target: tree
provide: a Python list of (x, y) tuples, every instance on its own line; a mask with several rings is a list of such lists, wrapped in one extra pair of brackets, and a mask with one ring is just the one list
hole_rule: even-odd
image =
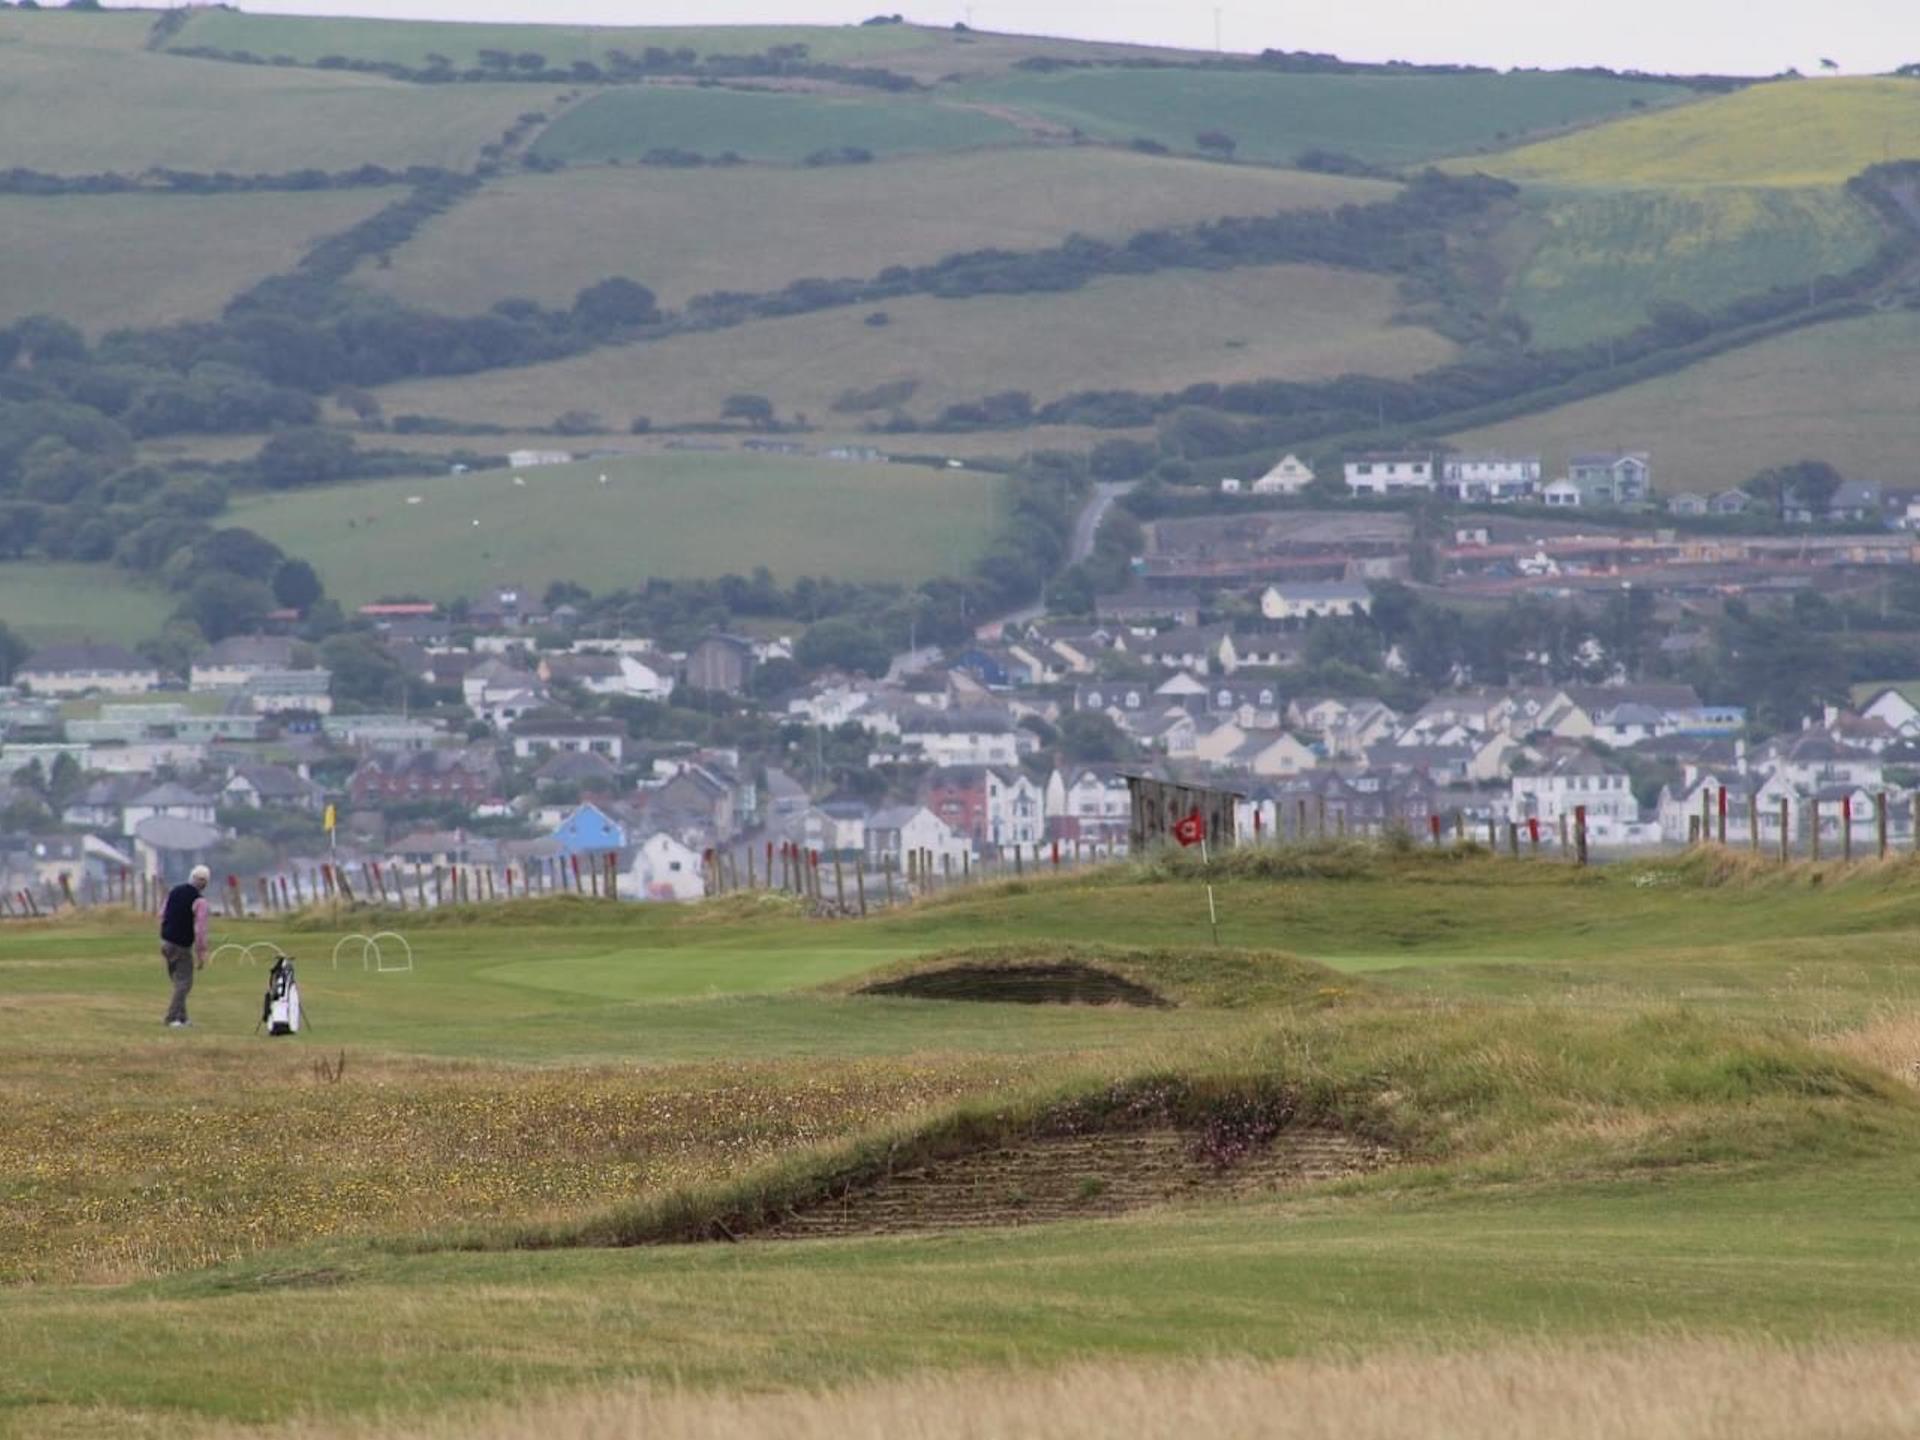
[(1833, 496), (1845, 481), (1836, 468), (1823, 461), (1804, 460), (1761, 471), (1740, 487), (1748, 494), (1773, 506), (1778, 519), (1784, 521), (1789, 507), (1805, 508), (1815, 519), (1824, 518), (1830, 509)]
[(884, 676), (890, 667), (891, 655), (888, 644), (868, 625), (843, 616), (822, 621), (811, 627), (796, 645), (794, 657), (798, 664), (811, 671), (832, 667), (876, 677)]
[(255, 462), (262, 480), (270, 488), (289, 488), (320, 483), (344, 477), (352, 471), (358, 448), (352, 436), (341, 432), (309, 427), (285, 431), (270, 438), (263, 446)]
[(650, 289), (626, 277), (612, 277), (581, 290), (575, 298), (572, 313), (576, 324), (591, 334), (604, 335), (625, 326), (647, 324), (659, 319), (656, 295)]
[(289, 559), (284, 561), (274, 573), (272, 587), (275, 599), (283, 607), (305, 614), (324, 594), (324, 587), (316, 572), (308, 562), (298, 559)]
[(723, 404), (721, 415), (722, 419), (737, 419), (762, 429), (771, 428), (775, 413), (773, 403), (765, 396), (743, 393), (729, 396)]
[(1201, 150), (1223, 157), (1231, 157), (1237, 148), (1237, 141), (1230, 135), (1214, 128), (1197, 133), (1195, 143)]
[(265, 583), (272, 580), (286, 560), (278, 546), (249, 530), (239, 527), (227, 527), (208, 534), (194, 546), (193, 565), (195, 570), (230, 574)]
[(8, 627), (4, 622), (0, 622), (0, 684), (10, 683), (19, 666), (31, 655), (31, 647)]
[(232, 574), (207, 574), (195, 582), (183, 601), (178, 613), (195, 624), (209, 641), (217, 642), (231, 636), (256, 631), (275, 607), (273, 594), (263, 582)]
[(1110, 717), (1097, 712), (1081, 711), (1063, 716), (1058, 727), (1060, 747), (1063, 758), (1077, 762), (1104, 762), (1122, 760), (1128, 752), (1128, 742)]
[(377, 709), (399, 701), (404, 691), (405, 679), (398, 663), (369, 635), (357, 631), (328, 637), (319, 647), (321, 664), (332, 673), (332, 687), (334, 700), (370, 709)]

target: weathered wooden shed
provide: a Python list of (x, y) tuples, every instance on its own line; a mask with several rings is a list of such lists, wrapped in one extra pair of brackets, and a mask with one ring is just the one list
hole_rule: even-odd
[(1246, 797), (1241, 792), (1175, 783), (1141, 776), (1126, 776), (1130, 797), (1130, 850), (1137, 855), (1158, 842), (1173, 843), (1173, 826), (1197, 811), (1205, 824), (1208, 848), (1224, 850), (1234, 845), (1237, 837), (1236, 805)]

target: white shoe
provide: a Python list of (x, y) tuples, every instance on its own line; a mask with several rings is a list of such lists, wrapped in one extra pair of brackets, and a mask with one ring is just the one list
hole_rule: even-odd
[(166, 1023), (168, 1028), (190, 1028), (191, 1022), (184, 1020), (167, 1021)]

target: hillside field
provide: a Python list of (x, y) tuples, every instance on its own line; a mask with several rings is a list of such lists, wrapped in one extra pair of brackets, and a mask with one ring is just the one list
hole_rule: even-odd
[[(643, 1403), (636, 1381), (708, 1420), (645, 1433), (831, 1436), (896, 1381), (890, 1432), (949, 1437), (942, 1413), (997, 1414), (992, 1396), (1034, 1396), (997, 1434), (1109, 1435), (1067, 1423), (1076, 1396), (1134, 1394), (1130, 1422), (1176, 1395), (1254, 1381), (1233, 1367), (1304, 1359), (1295, 1411), (1321, 1417), (1348, 1366), (1405, 1399), (1392, 1429), (1331, 1409), (1314, 1436), (1457, 1437), (1513, 1405), (1536, 1417), (1513, 1431), (1567, 1440), (1717, 1433), (1661, 1421), (1707, 1408), (1748, 1437), (1897, 1434), (1920, 1344), (1911, 1170), (1920, 1149), (1917, 862), (1775, 869), (1732, 857), (1650, 857), (1602, 869), (1345, 846), (1215, 859), (1222, 946), (1209, 945), (1199, 865), (1184, 859), (959, 891), (863, 922), (809, 921), (772, 896), (674, 908), (562, 900), (462, 911), (218, 922), (218, 940), (272, 938), (297, 954), (314, 1027), (300, 1040), (253, 1039), (262, 971), (226, 955), (201, 975), (186, 1035), (152, 1024), (164, 997), (145, 924), (102, 917), (0, 927), (0, 1077), (11, 1111), (0, 1141), (0, 1311), (14, 1364), (0, 1375), (0, 1434), (214, 1436), (224, 1424), (283, 1424), (282, 1440), (343, 1436), (356, 1421), (419, 1436), (579, 1434), (587, 1416)], [(1172, 1003), (1155, 1008), (901, 998), (863, 993), (870, 979), (1053, 960), (1139, 978)], [(1169, 1132), (1255, 1150), (1365, 1136), (1383, 1158), (1370, 1170), (1242, 1185), (1247, 1158), (1193, 1168), (1187, 1191), (1140, 1206), (1117, 1193)], [(967, 1164), (983, 1219), (863, 1230), (872, 1202)], [(417, 968), (387, 975), (325, 960), (342, 931), (375, 923), (411, 933)], [(852, 1227), (797, 1241), (743, 1227), (765, 1206)], [(265, 1333), (317, 1337), (292, 1368), (258, 1362)], [(716, 1216), (735, 1244), (674, 1243)], [(782, 1428), (740, 1398), (770, 1390), (786, 1405)]]
[(1053, 246), (1075, 232), (1115, 241), (1147, 228), (1287, 210), (1373, 203), (1394, 193), (1378, 181), (1230, 167), (1088, 147), (1004, 150), (923, 156), (895, 163), (788, 170), (753, 167), (705, 170), (583, 168), (502, 178), (452, 213), (434, 219), (382, 269), (364, 267), (358, 278), (411, 303), (452, 311), (476, 311), (508, 295), (564, 306), (579, 289), (613, 274), (639, 279), (673, 307), (702, 292), (776, 290), (798, 278), (872, 275), (891, 265), (922, 265), (956, 252), (991, 247), (1025, 250)]
[(1476, 167), (1522, 182), (1596, 186), (1730, 185), (1833, 186), (1882, 161), (1920, 156), (1920, 85), (1908, 80), (1847, 78), (1767, 83), (1677, 109), (1639, 117), (1474, 161)]
[(809, 94), (741, 90), (661, 83), (603, 90), (567, 113), (540, 135), (533, 153), (552, 160), (592, 162), (639, 158), (660, 147), (689, 151), (712, 158), (732, 152), (748, 160), (796, 163), (818, 151), (854, 147), (882, 156), (1022, 142), (1024, 133), (1012, 122), (976, 109), (909, 99), (840, 98)]
[(957, 301), (919, 295), (885, 303), (886, 325), (865, 323), (875, 309), (840, 308), (591, 353), (543, 365), (463, 377), (403, 382), (377, 392), (388, 413), (539, 425), (570, 409), (587, 409), (617, 427), (638, 413), (659, 424), (713, 421), (729, 395), (743, 392), (767, 395), (784, 418), (799, 412), (821, 424), (842, 392), (908, 380), (915, 386), (905, 408), (919, 416), (999, 391), (1025, 389), (1040, 402), (1086, 388), (1160, 388), (1173, 376), (1182, 384), (1272, 377), (1315, 378), (1349, 372), (1409, 375), (1442, 363), (1454, 353), (1452, 344), (1424, 328), (1391, 325), (1397, 290), (1391, 277), (1305, 266), (1273, 266), (1217, 271), (1170, 270), (1142, 277), (1101, 277), (1078, 290), (1046, 295), (985, 295)]
[(403, 592), (450, 600), (487, 584), (514, 582), (538, 592), (555, 579), (575, 580), (598, 592), (643, 583), (648, 577), (685, 578), (749, 572), (763, 564), (781, 580), (823, 575), (847, 580), (916, 582), (933, 575), (963, 572), (984, 547), (996, 523), (1001, 482), (993, 475), (916, 467), (723, 455), (669, 454), (525, 470), (523, 487), (506, 471), (378, 481), (249, 498), (231, 507), (232, 523), (252, 529), (315, 564), (332, 595), (352, 605)]
[(1535, 343), (1551, 347), (1582, 343), (1643, 324), (1648, 305), (1673, 300), (1706, 310), (1739, 297), (1849, 270), (1869, 259), (1882, 239), (1883, 226), (1871, 212), (1840, 189), (1691, 186), (1657, 190), (1552, 189), (1531, 191), (1534, 242), (1516, 268), (1507, 293), (1511, 307), (1531, 324)]
[(1689, 369), (1561, 408), (1450, 437), (1464, 449), (1539, 451), (1554, 475), (1570, 451), (1622, 448), (1651, 450), (1657, 492), (1712, 491), (1739, 485), (1763, 468), (1806, 458), (1827, 460), (1851, 478), (1898, 486), (1909, 484), (1920, 435), (1920, 411), (1914, 406), (1912, 377), (1920, 371), (1920, 311), (1891, 311), (1802, 330), (1703, 361)]
[(92, 640), (129, 645), (159, 633), (178, 599), (162, 591), (138, 585), (125, 572), (110, 564), (78, 564), (35, 561), (0, 562), (0, 622), (33, 644)]
[(1660, 106), (1688, 99), (1691, 93), (1677, 86), (1560, 75), (1401, 76), (1216, 73), (1177, 68), (1068, 70), (1050, 74), (1022, 74), (971, 87), (965, 92), (977, 99), (1027, 112), (1105, 139), (1128, 141), (1141, 136), (1190, 153), (1200, 131), (1221, 130), (1237, 141), (1239, 159), (1286, 165), (1307, 149), (1321, 148), (1386, 166), (1403, 166), (1511, 142), (1532, 133), (1612, 119), (1640, 106)]
[(214, 319), (232, 297), (268, 276), (291, 270), (315, 241), (364, 219), (403, 191), (361, 190), (202, 196), (163, 194), (0, 198), (0, 230), (8, 242), (0, 250), (0, 324), (34, 313), (57, 315), (94, 336), (111, 329), (157, 326), (187, 319)]

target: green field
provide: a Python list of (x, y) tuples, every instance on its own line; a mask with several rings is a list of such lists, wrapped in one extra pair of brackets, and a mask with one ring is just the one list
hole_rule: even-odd
[[(1052, 148), (923, 156), (906, 163), (782, 170), (575, 169), (552, 175), (519, 175), (496, 182), (455, 212), (432, 221), (382, 269), (364, 269), (360, 278), (413, 303), (454, 311), (478, 310), (509, 294), (563, 306), (584, 286), (618, 273), (644, 281), (671, 307), (707, 291), (775, 291), (796, 278), (874, 275), (888, 266), (920, 264), (975, 248), (1037, 249), (1057, 244), (1073, 233), (1120, 240), (1142, 229), (1277, 211), (1379, 201), (1394, 192), (1382, 183), (1297, 173), (1241, 170), (1099, 148)], [(523, 242), (534, 227), (545, 237), (536, 250)]]
[(91, 334), (217, 317), (226, 303), (262, 278), (291, 270), (316, 240), (352, 225), (390, 201), (398, 191), (362, 190), (206, 196), (159, 194), (70, 197), (0, 197), (0, 230), (8, 239), (0, 254), (0, 325), (31, 312), (57, 315)]
[(462, 69), (476, 65), (480, 50), (541, 54), (549, 64), (563, 68), (577, 60), (604, 62), (609, 51), (620, 50), (636, 56), (649, 47), (694, 49), (702, 54), (756, 55), (776, 46), (805, 44), (812, 59), (833, 63), (883, 63), (889, 53), (925, 46), (929, 33), (912, 27), (745, 26), (643, 27), (527, 25), (268, 16), (209, 10), (196, 15), (170, 43), (170, 48), (205, 46), (225, 50), (245, 50), (264, 57), (287, 55), (307, 64), (332, 55), (421, 66), (438, 53)]
[(1700, 103), (1545, 142), (1475, 162), (1477, 167), (1517, 180), (1557, 184), (1646, 187), (1668, 185), (1835, 186), (1875, 163), (1920, 156), (1920, 86), (1899, 79), (1836, 79), (1765, 84)]
[(130, 644), (157, 634), (177, 603), (171, 596), (136, 585), (126, 573), (113, 566), (30, 561), (0, 563), (0, 622), (34, 643), (92, 640)]
[(1676, 300), (1705, 310), (1743, 296), (1850, 270), (1871, 257), (1884, 232), (1877, 218), (1843, 191), (1831, 189), (1693, 187), (1662, 190), (1564, 190), (1532, 192), (1539, 237), (1511, 280), (1508, 303), (1532, 325), (1534, 342), (1550, 347), (1577, 344), (1637, 326), (1652, 303)]
[(554, 160), (592, 162), (638, 158), (657, 148), (681, 149), (715, 158), (730, 151), (750, 161), (798, 162), (816, 151), (856, 147), (884, 156), (1021, 142), (1023, 134), (1016, 124), (972, 108), (914, 100), (831, 98), (815, 95), (657, 84), (601, 91), (557, 121), (535, 142), (534, 154)]
[(153, 166), (201, 171), (284, 172), (302, 168), (346, 169), (369, 163), (470, 168), (519, 114), (553, 103), (552, 87), (508, 84), (425, 87), (354, 74), (243, 66), (139, 52), (23, 42), (0, 46), (0, 169), (20, 166), (58, 173), (139, 173)]
[(616, 424), (638, 412), (658, 423), (712, 421), (727, 396), (741, 391), (767, 395), (783, 417), (799, 412), (821, 424), (842, 392), (906, 380), (916, 385), (906, 408), (918, 416), (1002, 390), (1027, 389), (1041, 402), (1083, 389), (1134, 388), (1156, 391), (1167, 385), (1273, 377), (1316, 378), (1351, 372), (1405, 376), (1445, 362), (1455, 347), (1428, 329), (1390, 324), (1396, 298), (1394, 281), (1385, 276), (1304, 266), (1273, 266), (1218, 271), (1171, 270), (1141, 277), (1103, 277), (1076, 291), (1044, 295), (992, 295), (956, 300), (919, 296), (884, 303), (888, 325), (867, 325), (865, 308), (827, 310), (648, 344), (609, 349), (526, 369), (401, 383), (378, 392), (388, 412), (516, 424), (545, 424), (570, 407), (593, 411)]
[[(144, 47), (153, 23), (151, 12), (80, 12), (49, 8), (38, 10), (0, 10), (0, 47), (55, 48), (138, 51)], [(21, 53), (0, 48), (0, 56)]]
[[(578, 900), (500, 911), (381, 917), (412, 934), (417, 969), (387, 976), (328, 962), (336, 934), (375, 917), (221, 924), (218, 939), (273, 936), (299, 956), (313, 1028), (297, 1042), (252, 1039), (262, 971), (222, 956), (195, 987), (196, 1031), (159, 1033), (160, 975), (142, 925), (70, 922), (0, 929), (0, 1276), (10, 1364), (0, 1375), (0, 1433), (196, 1435), (216, 1422), (291, 1422), (309, 1440), (363, 1418), (389, 1435), (608, 1433), (635, 1380), (718, 1393), (677, 1401), (708, 1417), (645, 1433), (827, 1436), (879, 1391), (783, 1401), (786, 1426), (746, 1404), (728, 1424), (712, 1409), (738, 1393), (903, 1379), (894, 1417), (860, 1431), (958, 1436), (939, 1416), (1041, 1388), (991, 1434), (1127, 1434), (1175, 1395), (1254, 1379), (1219, 1364), (1310, 1357), (1334, 1368), (1290, 1402), (1318, 1417), (1348, 1366), (1401, 1408), (1392, 1430), (1333, 1414), (1312, 1435), (1483, 1434), (1489, 1406), (1537, 1404), (1540, 1436), (1895, 1434), (1920, 1333), (1911, 1174), (1920, 1146), (1916, 862), (1775, 871), (1742, 859), (1641, 860), (1601, 870), (1335, 847), (1223, 861), (1214, 873), (1224, 949), (1209, 944), (1198, 866), (1187, 860), (959, 893), (866, 922), (808, 922), (776, 902), (609, 910)], [(1082, 1180), (1077, 1220), (837, 1239), (604, 1248), (845, 1175), (893, 1154), (903, 1170), (1035, 1153), (1050, 1116), (1150, 1114), (1243, 1117), (1264, 1096), (1392, 1147), (1398, 1162), (1364, 1176), (1228, 1196), (1210, 1191), (1104, 1217), (1102, 1184)], [(1147, 979), (1178, 1004), (1167, 1010), (869, 997), (857, 978), (987, 954), (1006, 964), (1061, 957)], [(1393, 1388), (1449, 1356), (1464, 1368), (1421, 1403)], [(1658, 1422), (1700, 1390), (1721, 1429)], [(975, 1193), (1017, 1221), (1024, 1191), (996, 1191), (988, 1168)], [(299, 1366), (262, 1365), (260, 1335), (299, 1347)], [(1730, 1432), (1745, 1391), (1773, 1409)], [(1104, 1424), (1051, 1414), (1079, 1398)], [(1137, 1395), (1122, 1417), (1093, 1395)], [(1149, 1433), (1195, 1433), (1192, 1412)]]
[(1237, 140), (1239, 158), (1286, 165), (1305, 149), (1322, 148), (1394, 167), (1511, 142), (1532, 133), (1588, 124), (1627, 114), (1636, 105), (1662, 105), (1686, 99), (1690, 93), (1676, 86), (1554, 75), (1462, 76), (1270, 75), (1166, 69), (1095, 69), (1015, 76), (968, 89), (974, 98), (1034, 114), (1102, 138), (1125, 141), (1142, 136), (1190, 153), (1199, 132), (1219, 129)]
[(1914, 407), (1912, 378), (1920, 364), (1920, 311), (1890, 311), (1791, 333), (1709, 359), (1679, 372), (1564, 407), (1451, 437), (1462, 448), (1523, 449), (1542, 452), (1552, 474), (1569, 452), (1616, 448), (1649, 449), (1653, 456), (1656, 489), (1665, 494), (1686, 490), (1706, 493), (1740, 484), (1765, 467), (1805, 458), (1825, 459), (1851, 478), (1901, 484), (1920, 439), (1920, 413)]
[(442, 599), (473, 594), (477, 585), (512, 581), (538, 591), (555, 579), (576, 580), (599, 592), (649, 579), (746, 574), (763, 564), (783, 581), (824, 574), (847, 580), (914, 582), (935, 574), (963, 572), (983, 549), (998, 520), (999, 480), (983, 473), (734, 455), (665, 454), (528, 470), (520, 487), (506, 471), (370, 482), (248, 499), (232, 507), (233, 522), (254, 530), (315, 564), (335, 597), (360, 604), (390, 593), (416, 593)]

